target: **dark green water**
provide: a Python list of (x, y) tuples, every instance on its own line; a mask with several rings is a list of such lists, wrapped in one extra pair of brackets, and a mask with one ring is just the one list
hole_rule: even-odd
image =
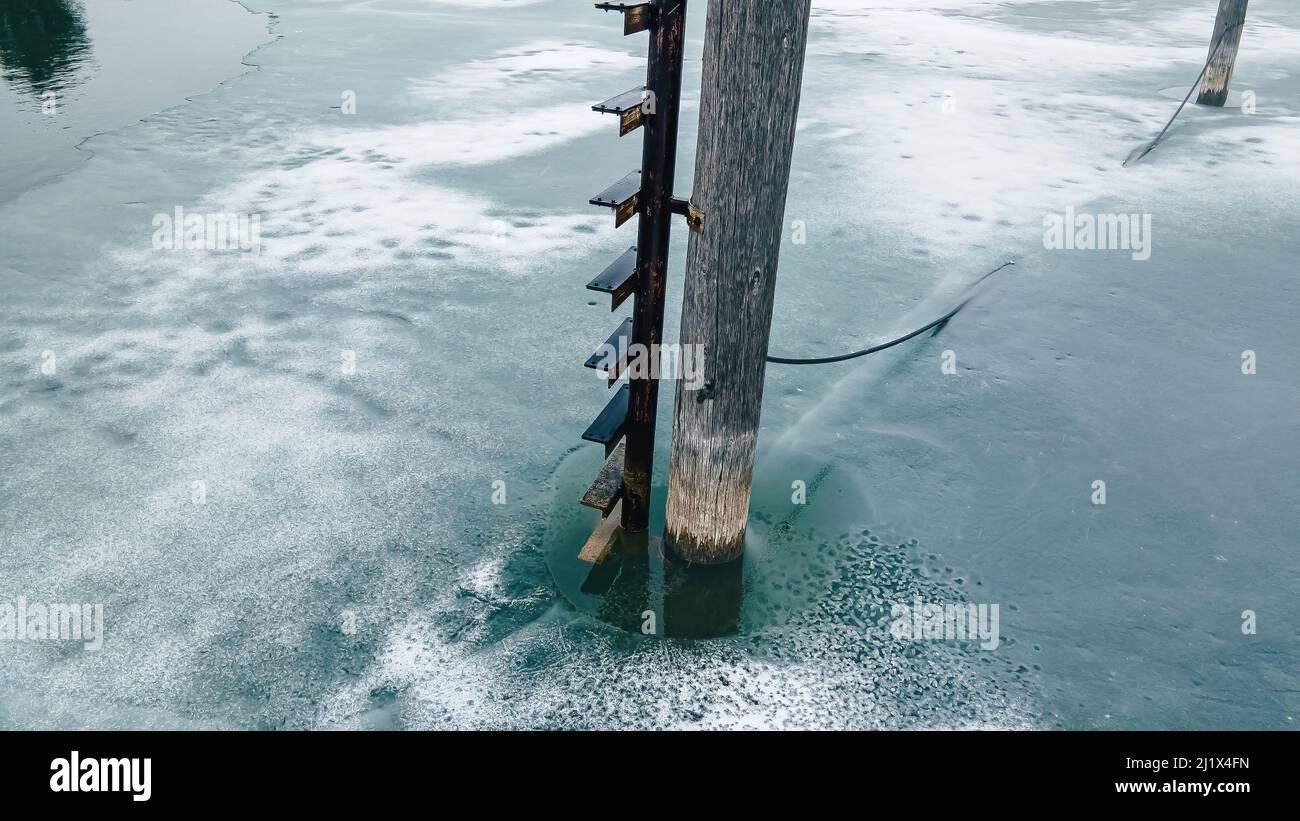
[(0, 131), (5, 149), (5, 172), (0, 181), (0, 201), (9, 200), (29, 188), (49, 181), (84, 162), (90, 153), (80, 143), (94, 134), (118, 128), (199, 95), (241, 72), (240, 58), (267, 38), (265, 23), (231, 2), (170, 2), (166, 0), (6, 0), (0, 10), (0, 66), (5, 81), (0, 86)]

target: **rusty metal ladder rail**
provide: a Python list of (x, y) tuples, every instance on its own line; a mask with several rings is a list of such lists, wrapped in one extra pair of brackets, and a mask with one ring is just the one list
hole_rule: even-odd
[(596, 9), (623, 14), (624, 36), (650, 31), (646, 85), (626, 91), (592, 107), (593, 111), (618, 116), (620, 138), (641, 129), (644, 136), (641, 166), (589, 200), (591, 204), (614, 210), (616, 228), (639, 216), (637, 242), (587, 285), (587, 289), (609, 294), (614, 311), (630, 296), (635, 296), (633, 312), (585, 364), (606, 376), (612, 388), (626, 374), (627, 380), (582, 438), (605, 445), (606, 463), (581, 502), (605, 515), (581, 552), (581, 560), (601, 564), (622, 534), (642, 534), (649, 525), (659, 383), (658, 363), (652, 362), (662, 343), (668, 255), (673, 214), (685, 216), (692, 230), (703, 231), (703, 214), (687, 201), (673, 197), (683, 60), (686, 0), (652, 0), (636, 3), (596, 2)]

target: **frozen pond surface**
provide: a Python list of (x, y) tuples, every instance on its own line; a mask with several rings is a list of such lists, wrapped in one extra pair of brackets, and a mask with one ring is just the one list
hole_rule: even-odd
[[(68, 643), (0, 641), (0, 727), (855, 727), (1292, 728), (1299, 710), (1300, 356), (1295, 346), (1300, 165), (1300, 7), (1254, 2), (1233, 87), (1256, 93), (1256, 113), (1188, 108), (1164, 145), (1131, 169), (1119, 164), (1173, 112), (1161, 90), (1189, 85), (1205, 58), (1215, 2), (1024, 2), (816, 0), (771, 349), (785, 357), (841, 353), (924, 324), (983, 272), (1015, 259), (942, 334), (841, 366), (769, 368), (740, 635), (711, 642), (640, 636), (612, 623), (640, 615), (638, 600), (611, 615), (577, 592), (567, 558), (593, 522), (575, 503), (600, 456), (577, 440), (606, 397), (582, 362), (618, 320), (582, 286), (632, 240), (586, 199), (636, 165), (640, 146), (588, 107), (639, 82), (645, 37), (622, 38), (618, 18), (562, 0), (288, 0), (239, 6), (212, 0), (181, 16), (241, 14), (259, 22), (262, 46), (195, 89), (173, 77), (142, 123), (114, 122), (60, 178), (0, 203), (0, 601), (104, 602), (107, 639), (98, 653)], [(1000, 604), (1001, 646), (897, 642), (886, 633), (890, 604), (915, 599)], [(262, 214), (261, 254), (154, 251), (152, 219), (176, 209)], [(1044, 250), (1043, 216), (1066, 212), (1151, 214), (1153, 252)], [(690, 191), (704, 2), (692, 9), (678, 190)], [(686, 233), (677, 234), (669, 297), (679, 301)], [(794, 480), (808, 482), (809, 505), (790, 504)], [(89, 0), (91, 54), (95, 21), (112, 0)], [(1106, 482), (1106, 505), (1091, 504), (1096, 480)], [(957, 375), (941, 372), (944, 351), (956, 355)]]
[(0, 204), (75, 167), (94, 153), (82, 142), (95, 134), (116, 129), (202, 93), (238, 74), (240, 57), (267, 39), (265, 23), (233, 3), (204, 1), (185, 4), (182, 14), (173, 0), (91, 0), (85, 4), (58, 0), (7, 0), (0, 22), (0, 52), (5, 82), (0, 83), (0, 134), (4, 134), (5, 172), (0, 181)]

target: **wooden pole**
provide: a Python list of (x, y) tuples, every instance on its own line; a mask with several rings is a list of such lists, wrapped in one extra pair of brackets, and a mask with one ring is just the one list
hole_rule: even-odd
[(668, 499), (666, 543), (681, 559), (702, 564), (720, 564), (740, 558), (743, 551), (784, 214), (802, 80), (811, 0), (709, 0), (693, 202), (708, 216), (704, 234), (690, 236), (680, 342), (704, 346), (705, 384), (694, 392), (678, 381)]
[(1241, 37), (1245, 22), (1248, 0), (1220, 0), (1219, 6), (1210, 47), (1212, 56), (1200, 90), (1197, 102), (1202, 105), (1221, 107), (1225, 105)]

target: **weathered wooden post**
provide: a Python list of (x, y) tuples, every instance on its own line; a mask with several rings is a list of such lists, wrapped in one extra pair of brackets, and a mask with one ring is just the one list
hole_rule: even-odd
[(1225, 106), (1241, 37), (1245, 22), (1248, 0), (1220, 0), (1214, 31), (1210, 47), (1210, 59), (1197, 100), (1198, 104), (1219, 107)]
[(678, 557), (701, 564), (720, 564), (740, 558), (743, 551), (783, 221), (803, 73), (811, 0), (709, 0), (693, 203), (709, 217), (704, 234), (690, 236), (680, 342), (704, 346), (705, 386), (690, 392), (680, 380), (677, 387), (665, 541)]

